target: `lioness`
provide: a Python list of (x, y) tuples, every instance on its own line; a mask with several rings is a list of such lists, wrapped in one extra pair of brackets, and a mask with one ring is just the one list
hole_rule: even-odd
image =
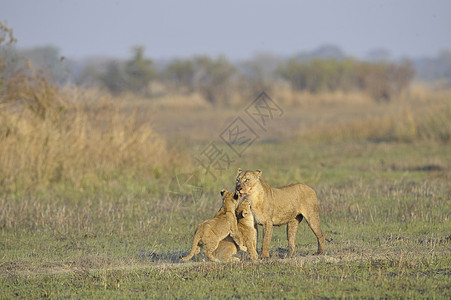
[(325, 237), (320, 227), (320, 223), (317, 198), (313, 189), (306, 185), (301, 183), (289, 185), (277, 188), (272, 188), (260, 178), (262, 171), (244, 171), (238, 169), (236, 180), (236, 190), (242, 197), (246, 196), (246, 198), (250, 203), (252, 212), (256, 223), (263, 226), (263, 235), (262, 257), (269, 258), (269, 248), (272, 235), (273, 226), (277, 226), (287, 224), (288, 253), (291, 257), (294, 253), (296, 242), (296, 232), (299, 224), (304, 217), (317, 238), (318, 242), (318, 247), (317, 254), (322, 254), (325, 240)]
[(219, 242), (229, 235), (235, 240), (241, 250), (246, 251), (247, 249), (243, 244), (242, 239), (237, 224), (237, 219), (235, 213), (239, 198), (236, 192), (232, 193), (222, 189), (221, 194), (223, 201), (223, 205), (214, 218), (205, 221), (198, 226), (195, 233), (190, 253), (186, 257), (180, 258), (184, 261), (188, 261), (194, 254), (196, 257), (196, 261), (202, 245), (206, 245), (205, 254), (208, 259), (212, 261), (218, 261), (218, 259), (212, 254), (218, 246)]
[[(255, 261), (259, 258), (256, 250), (257, 235), (257, 231), (254, 225), (254, 219), (253, 215), (251, 211), (250, 204), (248, 200), (243, 200), (238, 206), (236, 213), (238, 221), (238, 229), (243, 239), (245, 245), (250, 255), (252, 260)], [(222, 261), (239, 260), (239, 258), (233, 257), (231, 256), (237, 253), (238, 247), (234, 241), (230, 236), (228, 236), (220, 242), (217, 249), (215, 250), (214, 254), (218, 259)]]

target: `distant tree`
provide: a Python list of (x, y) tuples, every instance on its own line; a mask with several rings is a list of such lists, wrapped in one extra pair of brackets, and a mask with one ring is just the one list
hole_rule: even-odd
[(156, 75), (156, 72), (152, 65), (152, 60), (144, 58), (145, 47), (138, 46), (133, 48), (134, 55), (132, 59), (127, 61), (125, 65), (124, 72), (126, 85), (129, 90), (144, 94), (149, 94), (149, 84), (151, 80), (155, 79)]
[(346, 59), (346, 54), (338, 46), (332, 45), (323, 45), (318, 48), (312, 52), (312, 55), (314, 59), (325, 60), (329, 60), (327, 61), (333, 60), (338, 61)]
[(323, 45), (312, 51), (308, 52), (302, 52), (294, 56), (293, 60), (294, 59), (299, 62), (305, 63), (314, 60), (336, 60), (340, 61), (346, 59), (346, 54), (339, 47), (332, 45)]
[(415, 72), (409, 61), (405, 61), (399, 64), (391, 63), (360, 63), (357, 67), (356, 77), (358, 84), (358, 89), (368, 93), (376, 101), (390, 101), (394, 96), (398, 95), (408, 87), (414, 76)]
[(352, 59), (348, 59), (339, 61), (335, 60), (320, 60), (316, 59), (303, 63), (299, 62), (295, 59), (291, 59), (286, 63), (281, 65), (278, 70), (279, 75), (286, 80), (291, 83), (293, 89), (304, 90), (314, 93), (339, 90), (348, 91), (356, 90), (366, 92), (374, 99), (378, 101), (384, 100), (387, 101), (407, 88), (414, 76), (414, 70), (408, 61), (398, 64), (359, 62)]
[(290, 82), (294, 89), (305, 90), (315, 93), (327, 91), (333, 91), (339, 89), (347, 90), (351, 88), (352, 84), (352, 74), (354, 62), (351, 60), (341, 61), (341, 62), (333, 60), (323, 60), (315, 59), (305, 63), (301, 63), (294, 59), (293, 59), (279, 67), (278, 72), (280, 76)]
[(134, 47), (133, 50), (134, 54), (132, 58), (123, 63), (116, 61), (110, 61), (107, 63), (105, 71), (100, 74), (99, 77), (100, 81), (114, 94), (118, 94), (125, 91), (129, 91), (149, 96), (151, 93), (149, 85), (152, 80), (156, 78), (156, 71), (153, 67), (151, 60), (144, 57), (144, 47)]
[(164, 75), (166, 81), (171, 88), (179, 92), (185, 92), (190, 93), (194, 91), (193, 80), (195, 69), (194, 62), (188, 59), (184, 60), (180, 59), (175, 59), (167, 66)]
[(235, 67), (228, 61), (226, 57), (221, 56), (216, 59), (212, 59), (207, 56), (198, 56), (193, 59), (194, 68), (193, 83), (194, 89), (203, 95), (207, 101), (213, 104), (218, 104), (221, 102), (225, 102), (229, 94), (229, 90), (232, 83), (232, 78), (236, 71)]
[(276, 77), (276, 71), (280, 63), (280, 59), (275, 55), (271, 53), (257, 53), (253, 55), (252, 59), (245, 61), (239, 65), (241, 73), (254, 94), (263, 90), (269, 90)]
[(398, 64), (391, 64), (390, 68), (391, 68), (390, 72), (391, 76), (390, 82), (394, 85), (394, 92), (399, 95), (402, 91), (406, 90), (413, 79), (415, 75), (415, 70), (413, 67), (411, 61), (405, 60)]
[(386, 64), (372, 64), (367, 62), (358, 64), (356, 71), (356, 75), (357, 89), (365, 92), (371, 96), (374, 100), (379, 101), (389, 101), (392, 94), (391, 86), (390, 86), (388, 69)]
[(106, 70), (99, 75), (99, 79), (103, 84), (111, 93), (115, 94), (119, 94), (123, 92), (128, 89), (127, 83), (126, 82), (124, 72), (121, 65), (116, 61), (109, 61), (106, 66)]
[(307, 67), (296, 60), (292, 59), (287, 62), (280, 65), (277, 71), (279, 75), (290, 83), (293, 89), (298, 90), (306, 90), (308, 86), (307, 79), (308, 75), (307, 74)]

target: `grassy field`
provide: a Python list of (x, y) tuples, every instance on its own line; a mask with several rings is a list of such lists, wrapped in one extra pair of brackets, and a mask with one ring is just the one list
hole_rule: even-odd
[[(57, 90), (42, 80), (28, 91), (36, 101), (25, 110), (17, 110), (21, 103), (4, 101), (0, 117), (0, 298), (169, 298), (309, 298), (330, 297), (451, 298), (451, 154), (450, 150), (451, 106), (449, 93), (414, 93), (391, 103), (373, 103), (369, 101), (346, 101), (346, 95), (322, 95), (303, 100), (302, 95), (271, 95), (284, 111), (283, 115), (273, 119), (264, 131), (247, 118), (242, 107), (218, 109), (197, 107), (181, 110), (133, 99), (123, 103), (99, 92), (68, 89)], [(317, 190), (322, 228), (331, 242), (326, 243), (324, 256), (314, 256), (316, 239), (304, 221), (298, 229), (296, 257), (287, 258), (286, 226), (274, 229), (270, 260), (252, 263), (247, 253), (240, 253), (242, 261), (237, 263), (179, 262), (179, 257), (188, 253), (196, 225), (214, 215), (221, 203), (219, 192), (223, 187), (232, 190), (237, 167), (245, 169), (263, 169), (263, 180), (274, 186), (303, 181)], [(221, 142), (221, 135), (236, 117), (242, 117), (255, 132), (257, 139), (238, 156)], [(211, 141), (217, 143), (232, 159), (222, 172), (207, 176), (195, 159)]]

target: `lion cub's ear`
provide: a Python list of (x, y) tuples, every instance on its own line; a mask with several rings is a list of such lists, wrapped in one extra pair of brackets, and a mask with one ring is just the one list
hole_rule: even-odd
[(228, 191), (226, 189), (222, 189), (220, 192), (221, 196), (222, 196)]
[(243, 218), (247, 217), (249, 214), (250, 213), (246, 210), (243, 210), (241, 213)]
[(262, 173), (262, 171), (258, 169), (256, 171), (258, 179), (259, 177), (260, 179), (260, 177)]
[(242, 174), (242, 169), (240, 168), (238, 168), (237, 173), (238, 176), (241, 172)]

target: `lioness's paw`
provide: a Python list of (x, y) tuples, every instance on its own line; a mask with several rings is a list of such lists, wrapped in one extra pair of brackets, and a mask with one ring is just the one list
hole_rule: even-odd
[(241, 245), (240, 248), (240, 250), (245, 251), (247, 251), (247, 247), (243, 245)]

